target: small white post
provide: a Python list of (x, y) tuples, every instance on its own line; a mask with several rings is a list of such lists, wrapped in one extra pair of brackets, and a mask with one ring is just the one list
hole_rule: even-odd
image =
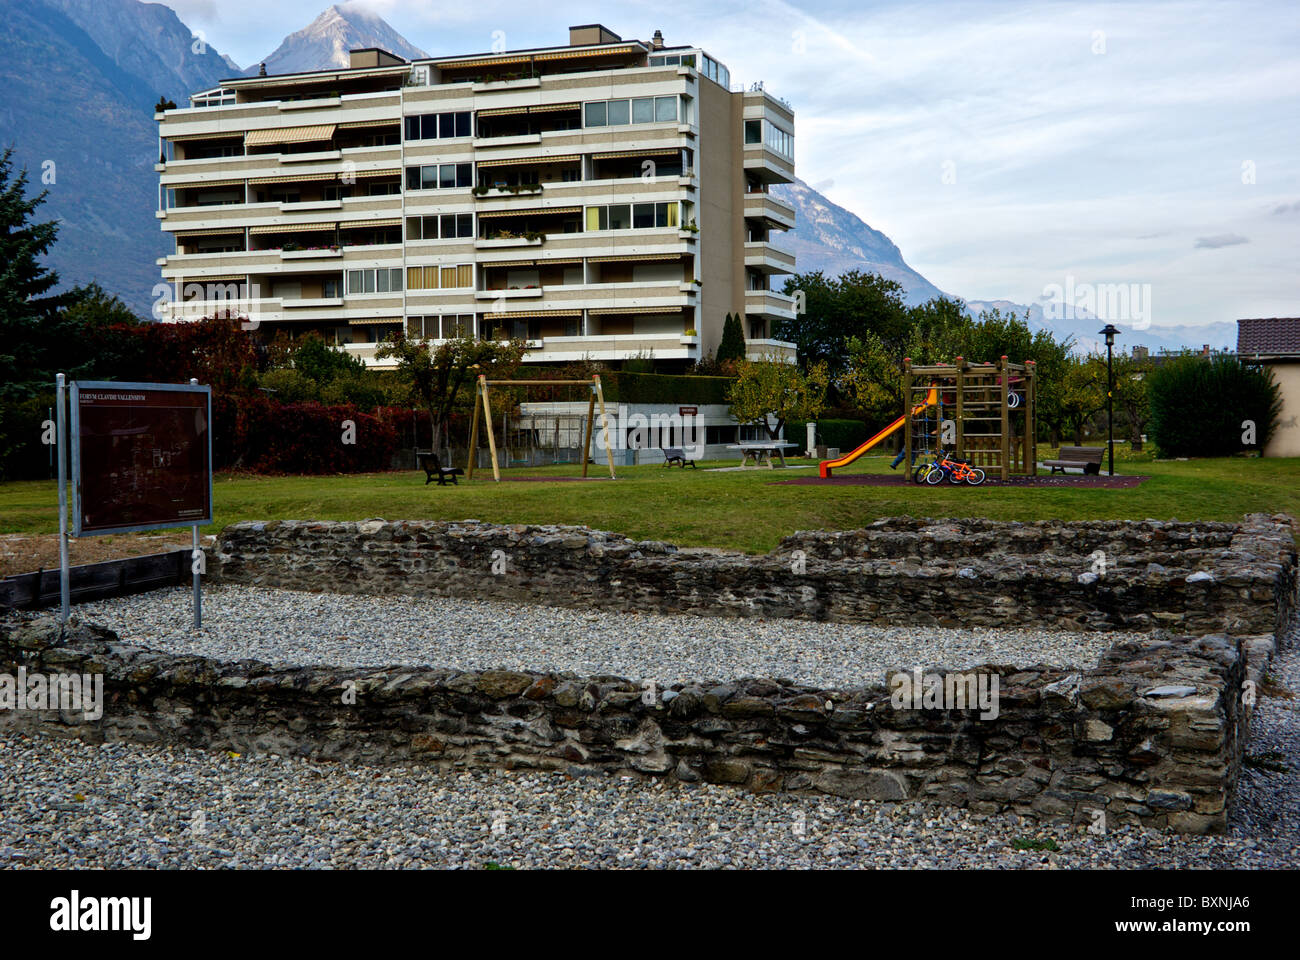
[(810, 420), (806, 425), (806, 434), (807, 456), (810, 458), (816, 458), (816, 444), (815, 440), (816, 432), (816, 423)]
[[(199, 527), (196, 523), (192, 528), (192, 544), (191, 563), (193, 582), (193, 626), (195, 630), (201, 629), (201, 596), (200, 571), (203, 567), (200, 549), (200, 536)], [(197, 378), (191, 378), (189, 383), (193, 386), (198, 386)], [(207, 429), (211, 429), (210, 423)]]

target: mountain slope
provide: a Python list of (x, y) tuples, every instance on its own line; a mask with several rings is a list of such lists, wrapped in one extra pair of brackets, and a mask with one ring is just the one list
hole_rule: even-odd
[(177, 102), (198, 89), (217, 85), (220, 79), (239, 72), (239, 68), (208, 45), (204, 39), (193, 34), (169, 7), (156, 3), (142, 3), (137, 0), (41, 0), (48, 6), (60, 12), (84, 31), (115, 64), (128, 73), (146, 82), (154, 91), (155, 96), (164, 95)]
[(157, 152), (157, 133), (151, 110), (159, 92), (153, 82), (124, 70), (102, 51), (94, 38), (55, 8), (25, 0), (0, 0), (0, 13), (6, 28), (0, 34), (0, 87), (6, 92), (0, 104), (0, 143), (15, 145), (16, 167), (27, 167), (32, 192), (47, 188), (49, 196), (38, 217), (63, 221), (49, 260), (66, 285), (83, 284), (95, 278), (139, 312), (147, 314), (152, 286), (160, 279), (154, 261), (164, 247), (153, 212), (157, 202), (156, 176), (152, 168)]
[(905, 298), (909, 304), (922, 303), (943, 293), (905, 262), (898, 247), (884, 234), (872, 228), (855, 214), (833, 203), (797, 178), (793, 183), (774, 186), (773, 195), (793, 206), (796, 212), (795, 229), (786, 233), (773, 232), (772, 244), (794, 254), (800, 273), (820, 270), (830, 275), (838, 275), (853, 270), (875, 273), (900, 283), (906, 291)]
[[(291, 73), (349, 66), (349, 50), (376, 46), (405, 59), (426, 58), (428, 54), (411, 44), (377, 15), (354, 3), (332, 5), (305, 28), (287, 36), (277, 49), (263, 60), (268, 74)], [(246, 71), (250, 75), (258, 73), (259, 65), (254, 65)]]

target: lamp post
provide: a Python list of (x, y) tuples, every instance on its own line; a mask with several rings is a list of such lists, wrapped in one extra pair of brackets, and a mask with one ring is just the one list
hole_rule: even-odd
[(1110, 476), (1114, 477), (1113, 422), (1113, 346), (1115, 337), (1120, 331), (1112, 324), (1108, 323), (1099, 333), (1104, 336), (1107, 349), (1107, 371), (1108, 375), (1107, 392), (1108, 436), (1108, 467)]

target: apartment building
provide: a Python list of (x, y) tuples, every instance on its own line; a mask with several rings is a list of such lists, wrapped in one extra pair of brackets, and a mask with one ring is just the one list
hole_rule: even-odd
[(772, 321), (792, 315), (793, 301), (775, 289), (795, 267), (794, 257), (770, 244), (772, 231), (791, 229), (795, 210), (769, 193), (771, 185), (794, 179), (791, 107), (760, 87), (732, 89), (727, 68), (699, 47), (665, 45), (658, 30), (651, 41), (624, 40), (599, 24), (571, 27), (568, 45), (407, 61), (379, 49), (351, 51), (349, 69), (235, 79), (191, 97), (189, 107), (159, 113), (159, 220), (176, 251), (158, 261), (169, 293), (156, 308), (159, 319), (181, 321), (232, 309), (249, 317), (264, 337), (313, 330), (374, 366), (377, 344), (396, 330), (430, 341), (465, 335), (527, 337), (530, 363), (653, 358), (657, 369), (678, 370), (716, 350), (727, 313), (743, 314), (748, 356), (793, 360), (794, 346), (772, 339)]

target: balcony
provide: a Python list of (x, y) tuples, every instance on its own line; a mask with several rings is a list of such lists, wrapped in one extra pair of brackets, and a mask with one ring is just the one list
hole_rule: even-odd
[(698, 344), (684, 343), (680, 332), (640, 334), (544, 337), (539, 343), (538, 349), (530, 350), (524, 358), (525, 362), (576, 362), (587, 358), (600, 361), (618, 361), (648, 355), (660, 360), (698, 360), (700, 355)]
[(795, 176), (793, 159), (784, 157), (762, 144), (745, 144), (743, 151), (743, 163), (745, 171), (753, 175), (765, 183), (788, 183), (793, 181)]
[(771, 339), (745, 339), (746, 359), (752, 361), (769, 361), (793, 364), (797, 361), (797, 346), (792, 343)]
[(747, 316), (789, 320), (795, 319), (794, 298), (778, 292), (769, 290), (746, 290), (744, 309)]
[(744, 214), (746, 218), (761, 220), (770, 227), (785, 230), (794, 229), (796, 213), (793, 207), (778, 200), (769, 193), (761, 192), (755, 192), (744, 195)]
[(744, 267), (763, 273), (776, 273), (787, 274), (795, 272), (795, 256), (776, 247), (769, 241), (746, 241)]

